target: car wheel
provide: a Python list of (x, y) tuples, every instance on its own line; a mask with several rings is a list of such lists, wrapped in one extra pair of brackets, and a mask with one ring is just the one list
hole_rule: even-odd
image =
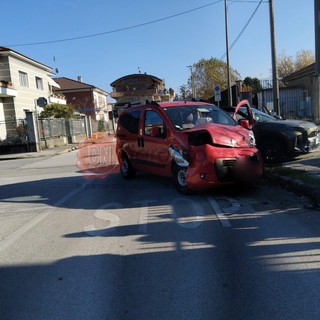
[(175, 164), (173, 170), (173, 175), (174, 183), (178, 192), (182, 193), (183, 194), (190, 194), (191, 192), (191, 190), (187, 187), (186, 176), (186, 170), (188, 170), (184, 167), (179, 166)]
[(121, 160), (120, 169), (122, 176), (127, 179), (133, 178), (135, 175), (135, 170), (133, 169), (131, 164), (127, 156), (125, 155), (123, 155)]
[(260, 143), (260, 144), (259, 148), (263, 159), (265, 163), (273, 164), (282, 162), (284, 159), (284, 145), (279, 141), (275, 139), (267, 139)]

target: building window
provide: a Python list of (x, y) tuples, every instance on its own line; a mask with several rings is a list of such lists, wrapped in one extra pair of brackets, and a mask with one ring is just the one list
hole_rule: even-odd
[(43, 82), (42, 78), (36, 77), (35, 76), (36, 84), (36, 88), (39, 90), (43, 90)]
[(27, 73), (20, 71), (19, 72), (19, 77), (20, 85), (24, 87), (29, 87), (28, 78), (28, 77)]

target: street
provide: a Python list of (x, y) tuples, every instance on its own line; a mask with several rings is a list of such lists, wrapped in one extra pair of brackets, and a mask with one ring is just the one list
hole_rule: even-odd
[(313, 209), (308, 199), (289, 192), (262, 180), (257, 186), (242, 188), (236, 187), (204, 192), (189, 196), (178, 194), (170, 179), (139, 173), (134, 180), (123, 180), (116, 165), (110, 166), (107, 173), (101, 177), (85, 170), (78, 164), (77, 151), (50, 157), (0, 161), (0, 320), (86, 319), (103, 320), (137, 319), (141, 320), (160, 319), (185, 319), (190, 320), (219, 319), (318, 319), (320, 311), (320, 248), (320, 223), (319, 210)]

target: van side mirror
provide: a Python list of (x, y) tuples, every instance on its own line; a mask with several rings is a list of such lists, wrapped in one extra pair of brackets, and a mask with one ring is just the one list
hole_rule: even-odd
[(159, 137), (160, 134), (161, 136), (161, 129), (158, 127), (152, 127), (150, 134), (152, 137)]
[(244, 128), (249, 130), (251, 129), (250, 126), (249, 120), (244, 119), (240, 119), (242, 120), (239, 120), (239, 124)]

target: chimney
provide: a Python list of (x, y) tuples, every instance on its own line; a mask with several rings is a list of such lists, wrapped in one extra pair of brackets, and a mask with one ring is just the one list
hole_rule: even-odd
[(78, 78), (77, 76), (78, 82), (82, 82), (82, 76), (78, 76)]

